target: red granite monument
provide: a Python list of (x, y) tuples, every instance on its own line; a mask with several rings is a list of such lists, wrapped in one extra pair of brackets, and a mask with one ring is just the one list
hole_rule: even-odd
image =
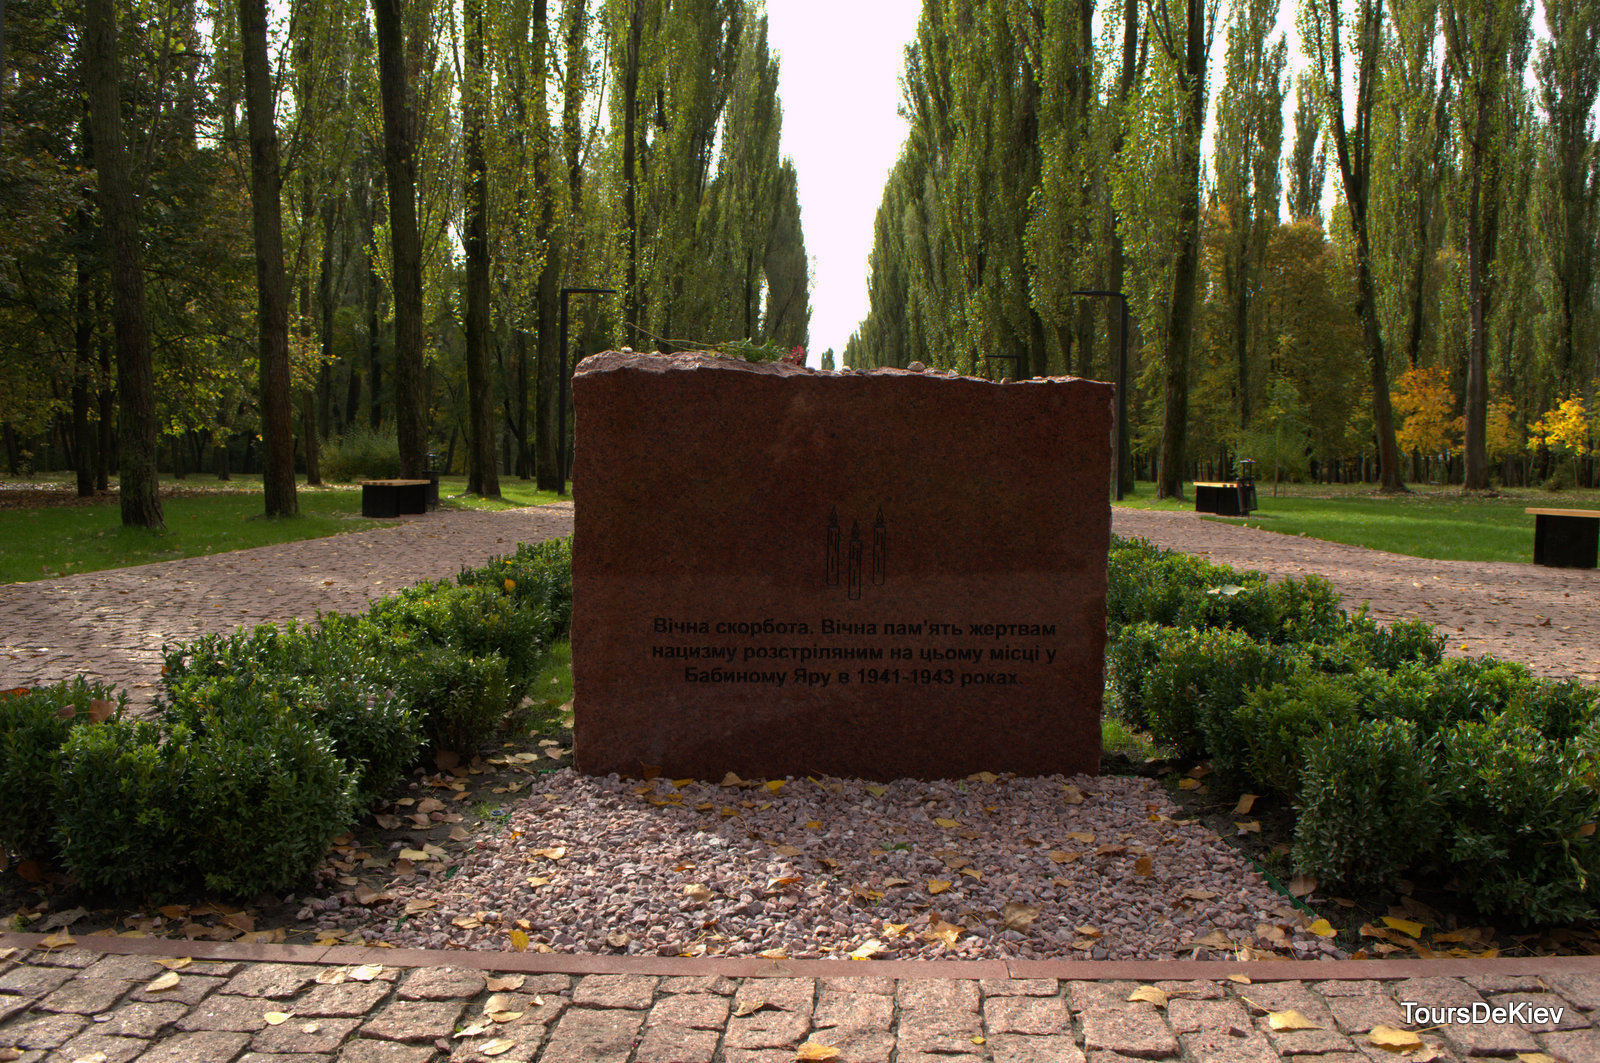
[(833, 373), (714, 356), (607, 352), (587, 358), (576, 370), (572, 637), (577, 765), (587, 773), (710, 778), (831, 774), (874, 779), (952, 777), (984, 772), (1096, 773), (1100, 755), (1113, 387), (1070, 377), (1007, 383), (898, 369)]

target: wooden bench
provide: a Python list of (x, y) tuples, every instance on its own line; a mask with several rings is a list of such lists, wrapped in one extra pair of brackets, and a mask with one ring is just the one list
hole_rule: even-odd
[(1535, 508), (1527, 508), (1526, 512), (1536, 517), (1533, 561), (1536, 565), (1592, 569), (1597, 567), (1597, 556), (1600, 552), (1600, 511)]
[(1195, 482), (1195, 512), (1227, 516), (1247, 516), (1250, 512), (1253, 492), (1250, 486), (1241, 481), (1223, 481), (1219, 482)]
[(387, 518), (405, 514), (421, 514), (426, 512), (430, 480), (391, 479), (387, 480), (361, 480), (362, 494), (362, 516), (367, 517)]

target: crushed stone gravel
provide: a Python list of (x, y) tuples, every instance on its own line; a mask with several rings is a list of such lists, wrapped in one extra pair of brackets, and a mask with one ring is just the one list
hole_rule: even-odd
[(400, 947), (510, 949), (596, 954), (844, 956), (885, 959), (1071, 958), (1150, 959), (1247, 954), (1304, 958), (1341, 955), (1234, 850), (1198, 821), (1183, 820), (1162, 788), (1144, 778), (975, 776), (963, 781), (897, 781), (885, 784), (823, 777), (721, 784), (586, 776), (564, 769), (537, 777), (525, 799), (508, 807), (501, 831), (483, 839), (449, 868), (425, 862), (392, 900), (365, 909), (352, 891), (333, 895), (304, 913), (326, 930), (358, 926), (363, 938)]

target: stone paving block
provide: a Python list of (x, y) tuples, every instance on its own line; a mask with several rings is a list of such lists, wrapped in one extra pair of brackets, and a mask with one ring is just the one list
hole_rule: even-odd
[[(1443, 1037), (1431, 1031), (1420, 1035), (1424, 1048), (1417, 1054), (1429, 1054), (1431, 1063), (1463, 1063), (1464, 1057), (1453, 1049)], [(1352, 1042), (1368, 1063), (1396, 1063), (1396, 1055), (1388, 1049), (1371, 1043), (1363, 1036), (1352, 1037)], [(1321, 1059), (1304, 1061), (1306, 1063), (1324, 1063)], [(1399, 1058), (1403, 1060), (1407, 1057), (1403, 1053)]]
[(649, 1008), (653, 1000), (658, 978), (632, 975), (591, 975), (581, 978), (572, 995), (573, 1004), (606, 1008), (643, 1009)]
[(1206, 1028), (1183, 1035), (1181, 1039), (1189, 1057), (1197, 1063), (1279, 1063), (1279, 1058), (1263, 1035), (1248, 1025), (1242, 1029), (1236, 1026)]
[(733, 995), (739, 987), (739, 983), (732, 979), (716, 975), (702, 975), (700, 976), (675, 976), (663, 977), (658, 984), (658, 990), (663, 993), (714, 993), (720, 995)]
[(1535, 975), (1527, 975), (1491, 973), (1465, 976), (1462, 980), (1483, 994), (1515, 992), (1542, 992), (1550, 988), (1545, 979)]
[(1387, 995), (1383, 982), (1375, 980), (1328, 980), (1315, 983), (1311, 986), (1319, 995), (1325, 998), (1337, 997)]
[[(570, 976), (561, 974), (529, 975), (520, 988), (524, 992), (544, 994), (557, 993), (570, 993), (575, 980)], [(731, 993), (736, 986), (730, 980), (720, 979), (729, 982), (730, 987), (727, 991)]]
[(1065, 983), (1066, 993), (1073, 1011), (1080, 1012), (1093, 1008), (1120, 1006), (1149, 1007), (1143, 1004), (1130, 1005), (1126, 997), (1140, 986), (1138, 982), (1128, 981), (1096, 982), (1073, 981)]
[(86, 1058), (103, 1059), (103, 1063), (129, 1063), (151, 1048), (151, 1041), (142, 1038), (130, 1037), (107, 1036), (94, 1029), (89, 1029), (57, 1049), (56, 1057), (68, 1063)]
[(313, 981), (319, 969), (311, 965), (272, 963), (252, 964), (224, 984), (220, 992), (236, 995), (281, 1000), (293, 997)]
[(297, 1015), (350, 1016), (364, 1015), (388, 995), (392, 988), (388, 982), (346, 982), (336, 985), (315, 985), (308, 993), (294, 1002)]
[(867, 994), (894, 997), (896, 990), (896, 980), (888, 977), (864, 977), (826, 978), (817, 980), (819, 987), (824, 993), (835, 990), (855, 994)]
[(706, 993), (664, 996), (650, 1009), (646, 1022), (647, 1027), (663, 1026), (681, 1030), (721, 1030), (727, 1021), (730, 1011), (730, 1001), (727, 997)]
[(627, 1058), (643, 1024), (644, 1012), (632, 1009), (597, 1010), (586, 1008), (569, 1008), (550, 1032), (541, 1059), (541, 1063), (607, 1063)]
[(129, 981), (147, 982), (165, 972), (166, 968), (147, 957), (132, 955), (108, 955), (83, 970), (85, 976), (99, 978), (114, 978)]
[(984, 1047), (990, 1051), (993, 1063), (1085, 1063), (1085, 1055), (1069, 1037), (1043, 1036), (1032, 1036), (1017, 1034), (1003, 1034), (990, 1037)]
[(1340, 1029), (1348, 1033), (1363, 1033), (1378, 1025), (1386, 1025), (1403, 1029), (1407, 1024), (1405, 1012), (1392, 1000), (1386, 996), (1368, 995), (1334, 996), (1329, 998), (1325, 993), (1324, 998)]
[(1600, 1063), (1600, 1030), (1586, 1029), (1546, 1033), (1536, 1036), (1543, 1050), (1563, 1063)]
[(1242, 1029), (1254, 1029), (1243, 1004), (1233, 1000), (1196, 1000), (1185, 997), (1175, 997), (1168, 1000), (1167, 1017), (1173, 1031), (1182, 1034), (1195, 1032), (1204, 1028), (1231, 1027)]
[(16, 967), (0, 975), (0, 994), (14, 994), (34, 999), (54, 991), (74, 976), (74, 971), (69, 968), (29, 966)]
[(193, 975), (184, 971), (179, 973), (180, 980), (177, 986), (167, 990), (151, 992), (141, 986), (131, 992), (128, 999), (143, 1002), (158, 1002), (175, 1001), (192, 1006), (198, 1003), (226, 980), (221, 976), (216, 977)]
[[(501, 1030), (469, 1041), (452, 1043), (449, 1058), (450, 1063), (530, 1063), (538, 1053), (544, 1037), (544, 1029), (540, 1027), (523, 1029), (520, 1036)], [(513, 1043), (511, 1048), (491, 1054), (483, 1053), (482, 1048), (496, 1042), (510, 1039)]]
[(983, 1004), (985, 1025), (990, 1035), (1003, 1034), (1051, 1035), (1071, 1034), (1070, 1014), (1065, 1000), (1059, 997), (1014, 996), (1010, 997), (988, 997)]
[(15, 1017), (31, 1010), (33, 998), (17, 996), (0, 996), (0, 1026)]
[[(897, 1063), (984, 1063), (986, 1057), (940, 1050), (932, 1051), (901, 1046), (894, 1057)], [(790, 1059), (781, 1061), (775, 1060), (771, 1063), (792, 1063), (792, 1056)], [(735, 1063), (731, 1056), (728, 1063)]]
[(806, 1040), (832, 1045), (840, 1050), (840, 1059), (846, 1062), (888, 1060), (898, 1041), (893, 1033), (879, 1030), (853, 1029), (840, 1027), (813, 1031)]
[[(1087, 1063), (1142, 1063), (1134, 1058), (1114, 1051), (1103, 1050), (1086, 1052)], [(1355, 1063), (1367, 1063), (1364, 1059)]]
[(764, 1001), (773, 1006), (792, 1012), (802, 1011), (809, 1016), (815, 996), (815, 979), (791, 977), (746, 979), (734, 996), (735, 1009), (742, 1004)]
[(328, 1053), (337, 1049), (342, 1041), (360, 1024), (360, 1018), (338, 1018), (324, 1017), (309, 1019), (295, 1016), (279, 1025), (266, 1027), (255, 1034), (249, 1045), (253, 1051), (275, 1053)]
[[(1530, 1033), (1514, 1025), (1482, 1024), (1451, 1022), (1438, 1025), (1447, 1042), (1459, 1053), (1466, 1056), (1507, 1055), (1517, 1052), (1538, 1050)], [(1390, 986), (1391, 995), (1403, 1008), (1405, 1003), (1412, 1002), (1430, 1008), (1467, 1008), (1486, 1002), (1477, 990), (1456, 978), (1432, 977), (1406, 980)], [(1418, 1013), (1412, 1025), (1436, 1025), (1432, 1019), (1423, 1020)]]
[(720, 1030), (695, 1029), (668, 1025), (648, 1026), (633, 1057), (635, 1063), (712, 1063), (720, 1036)]
[(475, 997), (486, 989), (486, 976), (479, 971), (449, 967), (414, 969), (400, 981), (397, 993), (400, 1000), (429, 1000), (438, 1001)]
[[(795, 1051), (771, 1050), (757, 1050), (730, 1048), (724, 1050), (723, 1057), (726, 1063), (794, 1063), (796, 1055)], [(940, 1057), (932, 1063), (967, 1063), (974, 1057), (964, 1057), (953, 1059), (949, 1057)], [(903, 1054), (898, 1057), (901, 1063), (909, 1063), (910, 1058)], [(914, 1063), (927, 1063), (927, 1061), (919, 1059)]]
[(1267, 1012), (1295, 1010), (1311, 1021), (1330, 1028), (1335, 1025), (1335, 1019), (1325, 1000), (1302, 982), (1283, 982), (1279, 983), (1260, 983), (1235, 986), (1234, 998)]
[(1060, 991), (1060, 982), (1055, 979), (980, 979), (979, 984), (981, 994), (986, 998), (992, 996), (1056, 996)]
[(1307, 1063), (1369, 1063), (1368, 1057), (1358, 1051), (1345, 1051), (1343, 1052), (1334, 1052), (1321, 1055), (1314, 1061), (1307, 1061)]
[(977, 983), (969, 979), (904, 979), (897, 984), (896, 995), (898, 1006), (904, 1011), (924, 1011), (977, 1013), (980, 1005), (980, 991)]
[(414, 1043), (449, 1037), (455, 1030), (459, 1019), (466, 1009), (466, 1005), (458, 1002), (398, 1001), (389, 1004), (361, 1026), (361, 1032), (366, 1036), (379, 1039)]
[(1162, 1017), (1149, 1005), (1125, 1005), (1118, 1007), (1102, 1006), (1090, 1007), (1081, 1014), (1085, 1051), (1108, 1051), (1145, 1059), (1162, 1059), (1179, 1054), (1178, 1040)]
[(1577, 1006), (1586, 1010), (1600, 1009), (1600, 974), (1592, 973), (1570, 973), (1551, 977), (1548, 981), (1551, 989)]
[(566, 997), (554, 994), (548, 995), (517, 992), (513, 993), (494, 994), (472, 1006), (469, 1014), (458, 1021), (463, 1024), (470, 1023), (489, 1010), (488, 1004), (497, 996), (501, 998), (495, 1010), (520, 1013), (519, 1017), (507, 1023), (496, 1024), (502, 1028), (528, 1026), (547, 1026), (557, 1021), (561, 1014), (571, 1003)]
[(1356, 1051), (1355, 1046), (1349, 1037), (1335, 1029), (1331, 1021), (1322, 1029), (1283, 1030), (1275, 1031), (1270, 1028), (1267, 1018), (1263, 1016), (1255, 1020), (1257, 1029), (1264, 1035), (1277, 1053), (1282, 1056), (1305, 1055), (1325, 1055), (1331, 1053)]
[(174, 1002), (155, 1004), (134, 1002), (122, 1006), (104, 1016), (93, 1016), (95, 1027), (102, 1035), (148, 1038), (154, 1037), (158, 1032), (176, 1023), (188, 1010), (181, 1004)]
[(79, 946), (52, 950), (39, 949), (29, 954), (27, 962), (36, 965), (75, 969), (85, 968), (101, 959), (103, 954)]
[(0, 1044), (25, 1049), (53, 1049), (68, 1041), (90, 1024), (85, 1017), (73, 1013), (45, 1014), (13, 1025), (0, 1034)]
[(235, 1063), (330, 1063), (333, 1057), (329, 1055), (317, 1054), (288, 1054), (264, 1053), (249, 1051), (237, 1059)]
[(187, 1031), (206, 1030), (253, 1033), (266, 1027), (264, 1016), (268, 1011), (283, 1011), (298, 1012), (298, 1008), (259, 998), (218, 994), (214, 994), (179, 1018), (176, 1023), (179, 1029)]
[(433, 1046), (406, 1045), (393, 1042), (358, 1039), (343, 1046), (337, 1058), (337, 1063), (430, 1063), (436, 1055)]
[(205, 1031), (180, 1034), (160, 1042), (139, 1058), (140, 1063), (230, 1063), (243, 1052), (250, 1039), (249, 1034), (232, 1032)]
[(1516, 1024), (1526, 1031), (1534, 1033), (1571, 1029), (1585, 1028), (1592, 1025), (1591, 1018), (1557, 994), (1542, 992), (1510, 992), (1491, 995), (1488, 1000), (1491, 1005), (1512, 1008), (1519, 1004), (1525, 1004), (1524, 1013), (1535, 1008), (1560, 1009), (1562, 1013), (1559, 1021), (1548, 1021), (1541, 1023), (1525, 1020)]
[(792, 1048), (804, 1040), (811, 1027), (811, 1002), (807, 1000), (795, 1010), (786, 1010), (778, 1003), (769, 1001), (768, 1006), (744, 1016), (737, 1015), (737, 1002), (734, 1016), (729, 1020), (724, 1037), (725, 1045), (730, 1048), (751, 1049)]
[(42, 1011), (87, 1014), (108, 1010), (130, 990), (130, 983), (119, 979), (106, 979), (83, 977), (75, 977), (36, 1002), (35, 1008)]
[(1155, 987), (1175, 997), (1179, 996), (1192, 1000), (1204, 1000), (1221, 999), (1227, 995), (1223, 986), (1213, 981), (1168, 981), (1154, 982)]
[(874, 994), (855, 994), (846, 990), (830, 988), (826, 984), (811, 1021), (816, 1028), (856, 1031), (889, 1031), (893, 1023), (894, 1000), (890, 997)]

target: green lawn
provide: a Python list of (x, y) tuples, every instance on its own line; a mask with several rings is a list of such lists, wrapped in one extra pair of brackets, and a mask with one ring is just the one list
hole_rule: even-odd
[[(1501, 489), (1496, 496), (1470, 497), (1453, 488), (1413, 486), (1409, 495), (1384, 496), (1368, 485), (1283, 485), (1279, 497), (1272, 497), (1271, 485), (1257, 482), (1259, 509), (1247, 518), (1207, 518), (1413, 556), (1449, 560), (1532, 563), (1534, 518), (1524, 512), (1526, 507), (1600, 509), (1600, 490), (1574, 490), (1552, 493), (1535, 488)], [(1187, 484), (1185, 501), (1155, 501), (1153, 485), (1141, 483), (1135, 496), (1119, 504), (1130, 508), (1193, 510), (1193, 487)]]
[[(237, 476), (223, 483), (208, 475), (192, 475), (181, 482), (163, 475), (162, 488), (176, 487), (185, 494), (162, 500), (167, 529), (157, 532), (121, 526), (119, 503), (113, 498), (82, 505), (0, 509), (0, 583), (29, 581), (67, 574), (122, 567), (308, 539), (381, 526), (385, 521), (361, 518), (360, 487), (349, 483), (309, 489), (301, 482), (297, 489), (298, 516), (273, 519), (264, 517), (260, 477)], [(441, 506), (448, 508), (505, 509), (558, 501), (555, 493), (534, 491), (530, 481), (502, 480), (502, 501), (464, 497), (466, 477), (444, 477), (441, 482)], [(38, 488), (71, 487), (66, 476), (43, 476), (25, 485)]]

